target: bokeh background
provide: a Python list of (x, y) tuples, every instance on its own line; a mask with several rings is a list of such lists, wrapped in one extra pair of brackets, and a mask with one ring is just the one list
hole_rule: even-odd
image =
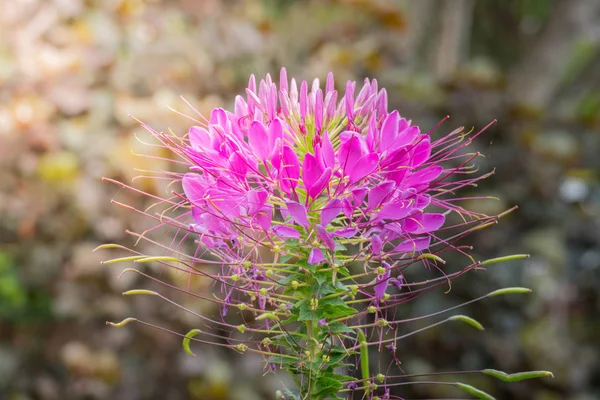
[[(549, 369), (557, 378), (507, 385), (485, 378), (468, 376), (468, 382), (494, 393), (499, 399), (592, 400), (600, 397), (600, 2), (596, 0), (310, 0), (0, 0), (0, 398), (14, 400), (44, 399), (165, 399), (238, 400), (271, 399), (280, 381), (271, 375), (264, 378), (255, 358), (213, 348), (196, 348), (196, 359), (184, 354), (178, 337), (137, 326), (109, 329), (104, 322), (134, 315), (185, 332), (195, 322), (150, 298), (121, 298), (122, 290), (147, 284), (131, 276), (117, 277), (124, 266), (99, 264), (112, 254), (91, 252), (97, 245), (108, 242), (133, 243), (124, 230), (144, 231), (150, 224), (138, 215), (110, 204), (119, 188), (100, 180), (104, 176), (129, 182), (144, 169), (168, 168), (160, 161), (137, 157), (134, 153), (148, 151), (133, 135), (140, 130), (128, 113), (155, 127), (185, 134), (189, 123), (166, 107), (191, 112), (179, 98), (181, 94), (204, 113), (216, 106), (231, 107), (233, 96), (243, 90), (249, 74), (277, 74), (281, 65), (298, 78), (322, 77), (331, 69), (340, 83), (372, 76), (388, 89), (391, 105), (427, 131), (446, 114), (452, 116), (434, 136), (460, 126), (480, 128), (493, 119), (500, 121), (474, 145), (486, 156), (479, 167), (498, 171), (477, 190), (502, 199), (484, 203), (490, 213), (519, 204), (519, 210), (470, 240), (479, 258), (515, 253), (532, 253), (530, 260), (499, 265), (456, 282), (450, 293), (437, 292), (415, 302), (407, 313), (430, 312), (503, 286), (533, 287), (534, 295), (493, 299), (464, 310), (488, 327), (484, 334), (459, 328), (434, 329), (399, 346), (398, 355), (406, 372), (484, 368), (507, 370)], [(406, 398), (461, 397), (461, 393), (440, 392), (431, 386), (396, 392)], [(135, 184), (149, 191), (165, 191), (152, 181), (138, 180)], [(127, 202), (143, 207), (145, 198), (125, 193)], [(198, 282), (196, 290), (211, 290)]]

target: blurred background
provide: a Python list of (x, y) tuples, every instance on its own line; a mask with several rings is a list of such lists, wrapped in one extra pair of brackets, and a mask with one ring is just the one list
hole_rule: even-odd
[[(553, 370), (557, 378), (508, 384), (470, 375), (467, 380), (502, 399), (583, 400), (600, 399), (600, 2), (596, 0), (310, 0), (0, 0), (0, 399), (153, 399), (250, 400), (271, 399), (280, 382), (272, 374), (264, 378), (255, 358), (213, 348), (196, 348), (196, 359), (184, 354), (178, 337), (138, 326), (110, 329), (104, 323), (135, 315), (186, 333), (195, 322), (150, 298), (122, 299), (121, 291), (147, 285), (131, 275), (116, 279), (124, 266), (99, 264), (112, 255), (91, 250), (105, 242), (133, 244), (125, 229), (142, 231), (152, 225), (141, 216), (109, 204), (118, 189), (100, 179), (104, 176), (129, 182), (143, 169), (169, 168), (163, 162), (137, 157), (132, 153), (149, 151), (133, 137), (139, 130), (129, 113), (156, 128), (185, 133), (190, 124), (166, 106), (190, 113), (178, 97), (182, 95), (204, 113), (217, 106), (231, 107), (234, 95), (243, 91), (250, 73), (277, 75), (282, 65), (296, 78), (324, 77), (334, 70), (339, 90), (347, 79), (377, 78), (390, 94), (390, 105), (427, 131), (447, 114), (452, 118), (433, 134), (439, 136), (461, 125), (478, 129), (494, 119), (500, 121), (473, 145), (486, 156), (479, 167), (498, 171), (477, 190), (502, 199), (477, 205), (493, 214), (517, 204), (520, 210), (469, 239), (480, 259), (513, 253), (532, 253), (530, 260), (500, 265), (456, 281), (450, 294), (436, 293), (414, 302), (408, 315), (434, 311), (503, 286), (527, 286), (535, 290), (531, 296), (495, 298), (463, 310), (488, 327), (484, 334), (457, 327), (434, 329), (400, 345), (397, 354), (406, 373), (495, 367), (509, 372), (531, 369)], [(461, 397), (429, 386), (394, 392), (406, 398)], [(128, 203), (143, 207), (146, 198), (122, 193)], [(142, 179), (135, 184), (151, 192), (165, 189)]]

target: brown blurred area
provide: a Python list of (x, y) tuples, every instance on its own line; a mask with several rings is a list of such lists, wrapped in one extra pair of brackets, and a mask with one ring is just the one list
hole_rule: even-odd
[[(473, 146), (487, 156), (480, 166), (484, 172), (496, 167), (498, 172), (477, 190), (502, 200), (478, 204), (493, 213), (517, 203), (521, 208), (490, 230), (482, 231), (470, 241), (481, 258), (514, 253), (532, 253), (529, 261), (496, 266), (456, 283), (449, 294), (435, 293), (413, 304), (407, 315), (435, 311), (504, 286), (529, 286), (535, 291), (531, 297), (488, 301), (464, 309), (488, 328), (484, 334), (451, 328), (430, 331), (397, 348), (404, 370), (411, 373), (492, 367), (510, 372), (531, 369), (553, 370), (557, 379), (508, 384), (471, 376), (468, 382), (496, 394), (498, 399), (589, 400), (600, 398), (600, 4), (597, 0), (371, 0), (0, 0), (0, 400), (98, 399), (168, 399), (235, 400), (272, 399), (277, 388), (289, 378), (263, 374), (260, 359), (199, 345), (194, 359), (182, 351), (179, 337), (140, 326), (112, 329), (104, 323), (134, 316), (183, 332), (195, 326), (193, 320), (150, 298), (122, 298), (121, 291), (148, 284), (134, 276), (118, 277), (124, 266), (99, 264), (107, 255), (91, 251), (103, 242), (133, 244), (125, 230), (145, 231), (153, 222), (110, 203), (120, 189), (100, 179), (105, 176), (129, 183), (144, 170), (170, 169), (168, 163), (135, 155), (155, 152), (135, 138), (142, 132), (130, 114), (159, 130), (185, 134), (191, 122), (168, 109), (191, 113), (179, 95), (207, 114), (215, 106), (230, 108), (252, 72), (260, 77), (269, 72), (276, 77), (282, 65), (296, 78), (324, 77), (333, 70), (340, 90), (347, 79), (375, 78), (389, 91), (390, 105), (428, 131), (445, 115), (451, 115), (434, 136), (462, 125), (479, 129), (493, 119), (500, 120)], [(404, 399), (461, 396), (422, 385), (392, 392)], [(135, 186), (159, 194), (167, 189), (161, 184), (139, 178)], [(121, 191), (120, 199), (143, 208), (147, 199)], [(197, 282), (196, 290), (210, 291), (205, 283)]]

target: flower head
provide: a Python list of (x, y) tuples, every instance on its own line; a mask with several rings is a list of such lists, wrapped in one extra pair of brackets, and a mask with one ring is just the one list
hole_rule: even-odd
[[(455, 240), (498, 219), (469, 211), (459, 205), (464, 198), (454, 198), (456, 191), (486, 177), (476, 174), (469, 162), (478, 155), (462, 152), (475, 136), (458, 129), (435, 141), (395, 110), (388, 112), (387, 92), (368, 78), (356, 94), (356, 82), (346, 82), (344, 95), (339, 95), (331, 72), (327, 77), (324, 89), (317, 78), (311, 83), (288, 80), (286, 70), (282, 68), (278, 87), (269, 75), (258, 83), (252, 75), (244, 96), (236, 96), (234, 110), (214, 109), (208, 119), (201, 117), (183, 138), (157, 131), (141, 124), (188, 169), (183, 173), (167, 172), (166, 177), (182, 187), (158, 202), (164, 209), (156, 214), (142, 212), (158, 221), (157, 225), (176, 232), (170, 246), (162, 245), (145, 234), (137, 236), (167, 250), (171, 255), (151, 258), (132, 250), (136, 255), (126, 258), (138, 262), (155, 261), (179, 271), (211, 278), (222, 289), (212, 297), (179, 289), (202, 300), (218, 304), (221, 310), (219, 317), (201, 315), (179, 306), (203, 320), (210, 330), (193, 330), (183, 337), (186, 351), (191, 340), (227, 347), (242, 353), (248, 351), (263, 354), (269, 370), (284, 368), (299, 378), (301, 392), (319, 399), (335, 395), (344, 385), (333, 371), (341, 360), (356, 356), (366, 360), (368, 346), (395, 348), (400, 321), (393, 319), (395, 306), (410, 301), (480, 265), (465, 253), (466, 248), (453, 244)], [(468, 256), (469, 264), (459, 271), (446, 271), (441, 254), (452, 250)], [(409, 266), (419, 261), (439, 276), (423, 281), (410, 281)], [(347, 390), (374, 390), (372, 379), (364, 375), (361, 384), (346, 382)], [(197, 267), (204, 264), (219, 266), (216, 274)], [(459, 217), (453, 226), (445, 223), (449, 213)], [(212, 327), (231, 332), (231, 336), (213, 332)], [(146, 294), (157, 293), (141, 290), (131, 294)], [(235, 333), (250, 335), (247, 339), (236, 337)], [(254, 318), (239, 317), (250, 311)]]

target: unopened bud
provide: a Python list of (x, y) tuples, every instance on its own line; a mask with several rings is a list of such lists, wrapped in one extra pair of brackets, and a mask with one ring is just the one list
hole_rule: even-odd
[(297, 290), (298, 286), (299, 286), (299, 282), (297, 280), (293, 280), (291, 283), (293, 289), (296, 290)]
[(246, 329), (247, 328), (243, 325), (239, 325), (237, 328), (237, 329), (240, 333), (244, 333)]
[(379, 382), (383, 382), (385, 379), (385, 375), (381, 373), (379, 373), (376, 377), (376, 378)]
[(369, 306), (367, 310), (369, 311), (367, 312), (373, 314), (377, 312), (377, 308), (374, 306)]
[(236, 349), (241, 352), (245, 352), (247, 350), (247, 346), (245, 344), (241, 343), (237, 345), (236, 344)]
[(389, 325), (389, 322), (388, 321), (384, 319), (381, 319), (377, 321), (377, 324), (381, 327), (385, 327)]

